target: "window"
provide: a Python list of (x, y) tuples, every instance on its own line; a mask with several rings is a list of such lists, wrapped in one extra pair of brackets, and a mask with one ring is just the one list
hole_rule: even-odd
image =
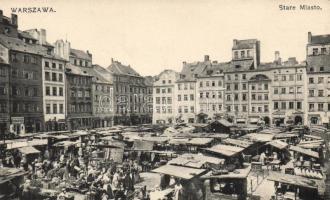
[(284, 74), (282, 77), (282, 81), (286, 81), (286, 76)]
[(193, 101), (194, 101), (194, 95), (192, 94), (190, 94), (190, 100)]
[(235, 80), (238, 80), (238, 74), (235, 74)]
[(52, 90), (52, 96), (57, 96), (57, 87), (53, 87)]
[(50, 73), (49, 72), (45, 72), (45, 79), (46, 81), (50, 81)]
[(294, 102), (289, 102), (289, 109), (294, 109)]
[(156, 104), (160, 104), (160, 97), (156, 97)]
[(55, 69), (56, 69), (56, 63), (52, 63), (52, 68)]
[(268, 100), (268, 94), (264, 94), (264, 100)]
[(318, 111), (323, 111), (324, 107), (323, 108), (323, 103), (318, 103)]
[(172, 92), (171, 88), (167, 88), (167, 93), (172, 93)]
[(181, 95), (178, 95), (178, 101), (181, 101)]
[(184, 101), (188, 101), (188, 95), (184, 95)]
[(215, 92), (212, 92), (212, 98), (215, 99), (216, 97), (216, 96)]
[(188, 88), (188, 84), (186, 83), (184, 83), (184, 90), (187, 90)]
[(6, 93), (6, 87), (4, 86), (0, 86), (0, 95), (6, 95), (7, 91)]
[(46, 114), (50, 114), (51, 112), (51, 108), (50, 104), (46, 104)]
[(242, 95), (242, 100), (245, 101), (247, 100), (247, 94), (245, 93), (243, 94)]
[(241, 51), (241, 57), (244, 58), (245, 56), (245, 51)]
[(215, 81), (212, 81), (212, 85), (214, 88), (215, 84)]
[(247, 112), (247, 106), (245, 105), (242, 106), (242, 111), (245, 112)]
[(167, 97), (167, 104), (172, 104), (172, 98), (171, 97)]
[(11, 61), (14, 62), (18, 62), (17, 55), (14, 53), (12, 53), (11, 56)]
[(320, 67), (320, 72), (323, 72), (324, 71), (324, 67)]
[(247, 57), (248, 57), (252, 56), (250, 54), (250, 50), (247, 50)]
[(156, 93), (159, 94), (160, 92), (160, 88), (156, 88)]
[(59, 70), (63, 70), (63, 64), (59, 64)]
[(53, 104), (53, 114), (57, 114), (57, 104)]
[(274, 102), (274, 109), (279, 109), (279, 105), (278, 102)]
[(299, 74), (297, 76), (297, 81), (302, 81), (302, 76), (303, 75)]
[(324, 95), (324, 91), (322, 90), (318, 90), (318, 95), (319, 97), (323, 97)]
[(178, 90), (181, 90), (182, 88), (181, 84), (178, 84)]
[(56, 73), (52, 73), (52, 81), (56, 81), (57, 80), (57, 76)]
[(326, 54), (327, 52), (326, 48), (322, 47), (324, 48), (321, 48), (321, 54)]
[(297, 102), (297, 109), (302, 109), (302, 102)]
[(231, 106), (227, 106), (226, 110), (228, 111), (226, 112), (231, 112)]
[(48, 86), (46, 86), (46, 96), (50, 96), (50, 87)]
[(245, 80), (246, 80), (246, 74), (242, 74), (242, 79)]
[(222, 86), (222, 81), (219, 80), (218, 82), (218, 86)]
[(297, 87), (297, 93), (301, 94), (302, 92), (302, 88), (301, 87)]
[(289, 81), (294, 81), (294, 75), (290, 74), (292, 75), (289, 75)]
[(162, 89), (162, 92), (163, 94), (166, 93), (166, 89)]
[(314, 111), (314, 104), (310, 103), (309, 106), (309, 111)]
[(281, 102), (281, 108), (282, 110), (286, 109), (286, 102)]
[(274, 94), (278, 94), (278, 88), (274, 88)]
[(324, 78), (322, 77), (318, 77), (318, 81), (319, 85), (320, 83), (324, 83)]
[(237, 90), (238, 90), (238, 84), (234, 84), (234, 89)]
[(251, 90), (255, 90), (256, 89), (255, 85), (251, 85)]
[(59, 113), (62, 114), (64, 113), (64, 108), (63, 104), (59, 104)]
[(63, 88), (61, 87), (59, 87), (59, 96), (63, 96)]
[(222, 94), (221, 91), (218, 91), (218, 98), (221, 99), (222, 98)]
[(226, 86), (227, 90), (230, 90), (230, 84), (227, 84)]
[(282, 94), (286, 94), (286, 88), (282, 87), (284, 88), (281, 88), (281, 92)]
[(45, 67), (49, 68), (49, 62), (47, 61), (45, 61), (44, 65), (45, 63)]
[(206, 92), (205, 95), (206, 98), (209, 98), (209, 92)]
[(165, 84), (166, 84), (166, 80), (162, 80), (162, 83)]
[(188, 113), (188, 106), (184, 106), (184, 113)]
[(289, 89), (289, 93), (292, 94), (294, 93), (294, 87), (290, 87)]
[(238, 94), (234, 94), (234, 100), (237, 101), (239, 100), (239, 95)]
[(180, 113), (182, 113), (182, 108), (183, 107), (179, 106), (178, 111)]
[(59, 74), (58, 82), (59, 80), (59, 82), (63, 82), (63, 74)]
[(258, 107), (258, 112), (261, 113), (262, 111), (262, 107)]
[(328, 111), (330, 111), (330, 103), (328, 103)]
[(247, 87), (245, 83), (243, 84), (242, 85), (242, 89), (245, 90), (247, 89)]
[(77, 94), (78, 97), (82, 97), (82, 91), (78, 91)]
[(206, 87), (209, 87), (209, 81), (206, 81)]
[(238, 59), (238, 51), (234, 51), (234, 58), (237, 59)]
[(200, 85), (200, 87), (203, 87), (203, 82), (201, 80)]
[(278, 81), (278, 75), (274, 75), (274, 81)]
[(264, 90), (268, 90), (268, 84), (264, 84)]
[(227, 95), (227, 99), (226, 97), (227, 101), (231, 101), (231, 95)]
[(162, 104), (166, 104), (166, 97), (162, 97)]
[(264, 105), (264, 112), (269, 112), (269, 108), (268, 105)]
[(314, 97), (314, 90), (309, 90), (309, 97)]
[(25, 63), (29, 63), (30, 61), (30, 57), (28, 55), (24, 55), (23, 58), (23, 62)]
[(194, 89), (194, 84), (192, 83), (190, 83), (190, 88), (191, 90)]
[(190, 112), (193, 113), (194, 113), (194, 106), (191, 106), (190, 108)]
[(201, 91), (200, 96), (200, 98), (203, 98), (203, 93)]
[(312, 67), (310, 67), (309, 71), (312, 72), (314, 72), (314, 68)]
[(251, 98), (253, 99), (251, 100), (256, 100), (256, 95), (254, 94), (252, 94)]
[(231, 76), (229, 75), (227, 75), (227, 80), (231, 80)]
[(37, 88), (33, 88), (33, 95), (34, 97), (38, 96), (38, 89)]
[(318, 55), (318, 48), (313, 48), (313, 55)]
[(261, 101), (262, 99), (262, 95), (258, 95), (258, 100)]

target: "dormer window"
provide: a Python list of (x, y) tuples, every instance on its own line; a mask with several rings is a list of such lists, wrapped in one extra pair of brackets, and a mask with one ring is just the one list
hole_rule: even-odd
[(250, 50), (247, 50), (247, 57), (251, 57), (250, 52)]
[(327, 53), (327, 52), (326, 48), (321, 48), (321, 54), (323, 54), (323, 55)]
[(241, 58), (244, 58), (245, 56), (245, 51), (241, 51)]
[(234, 58), (237, 59), (238, 59), (238, 51), (235, 51), (234, 54)]
[(240, 68), (240, 65), (235, 65), (235, 68), (238, 69)]
[(313, 48), (313, 55), (318, 55), (318, 48)]

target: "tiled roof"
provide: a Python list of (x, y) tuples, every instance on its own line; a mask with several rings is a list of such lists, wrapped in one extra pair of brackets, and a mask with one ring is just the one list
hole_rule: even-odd
[(177, 82), (185, 82), (196, 81), (197, 76), (203, 72), (208, 65), (210, 65), (210, 61), (205, 61), (207, 62), (197, 62), (184, 64), (184, 65), (181, 72), (180, 71), (181, 76)]
[(90, 61), (92, 61), (92, 59), (91, 55), (88, 54), (88, 53), (81, 50), (73, 49), (71, 47), (70, 52), (70, 56), (75, 56), (75, 57)]
[(146, 86), (153, 86), (154, 78), (151, 76), (145, 76), (144, 78), (144, 82)]
[(10, 37), (0, 34), (0, 43), (1, 43), (5, 46), (11, 50), (17, 51), (30, 53), (33, 54), (37, 54), (42, 56), (48, 58), (54, 59), (61, 60), (65, 61), (66, 60), (54, 54), (49, 55), (48, 53), (47, 55), (47, 48), (37, 44), (28, 44), (19, 39), (14, 37)]
[(0, 35), (0, 43), (1, 43), (8, 48), (15, 51), (25, 52), (33, 54), (37, 54), (42, 55), (46, 54), (46, 49), (43, 47), (39, 45), (35, 44), (27, 44), (25, 43), (21, 40), (17, 38), (13, 37), (9, 37), (5, 35), (1, 34)]
[(91, 76), (88, 72), (87, 67), (85, 68), (80, 67), (76, 66), (75, 66), (69, 63), (66, 67), (66, 73), (71, 74), (79, 75), (84, 76)]
[(129, 66), (124, 65), (117, 61), (113, 61), (109, 67), (107, 68), (111, 73), (119, 75), (123, 75), (136, 76), (140, 76), (140, 74), (139, 74), (132, 68), (128, 65)]
[(230, 67), (227, 67), (225, 71), (228, 72), (232, 72), (245, 71), (249, 71), (253, 68), (250, 68), (253, 66), (254, 62), (254, 60), (252, 59), (247, 59), (249, 60), (244, 60), (232, 61), (229, 66)]
[(256, 44), (258, 40), (256, 39), (249, 39), (245, 40), (236, 40), (236, 45), (235, 43), (232, 49), (234, 50), (237, 49), (252, 49), (254, 45), (255, 44)]
[(213, 63), (209, 65), (205, 68), (204, 69), (202, 73), (198, 74), (199, 79), (200, 78), (205, 77), (216, 76), (222, 74), (223, 74), (223, 73), (226, 69), (227, 68), (229, 67), (230, 63)]
[[(93, 69), (96, 75), (97, 76), (103, 81), (108, 83), (111, 84), (113, 83), (113, 78), (110, 72), (106, 69), (98, 65), (93, 65)], [(100, 78), (101, 77), (103, 78)]]
[(33, 40), (38, 40), (35, 38), (27, 32), (23, 31), (18, 31), (19, 35), (20, 36), (24, 38), (32, 39)]
[(330, 34), (326, 35), (316, 35), (311, 37), (311, 42), (308, 44), (329, 44), (330, 42)]

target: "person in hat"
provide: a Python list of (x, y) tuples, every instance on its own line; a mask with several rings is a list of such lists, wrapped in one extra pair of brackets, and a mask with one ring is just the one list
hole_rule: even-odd
[(66, 188), (63, 188), (61, 193), (57, 196), (57, 200), (65, 200), (69, 197), (67, 193), (66, 192)]

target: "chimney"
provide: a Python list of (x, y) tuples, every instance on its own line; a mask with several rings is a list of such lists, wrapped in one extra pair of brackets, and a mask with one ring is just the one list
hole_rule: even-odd
[(186, 64), (186, 61), (183, 61), (183, 66), (186, 66), (187, 62)]
[(113, 57), (112, 59), (111, 57), (111, 63), (115, 62), (114, 61)]
[(237, 44), (237, 39), (234, 39), (233, 42), (233, 46), (236, 46)]
[(308, 32), (308, 43), (311, 43), (312, 37), (312, 36), (311, 32)]
[(17, 26), (18, 24), (18, 18), (16, 14), (11, 14), (11, 19), (12, 25)]
[(39, 34), (39, 41), (40, 45), (45, 45), (46, 43), (46, 30), (44, 29), (40, 29)]
[(288, 64), (291, 65), (297, 65), (298, 63), (296, 59), (296, 57), (292, 57), (288, 58)]
[(204, 55), (204, 62), (209, 61), (209, 55)]
[(0, 23), (4, 22), (3, 21), (3, 12), (4, 11), (0, 10)]

